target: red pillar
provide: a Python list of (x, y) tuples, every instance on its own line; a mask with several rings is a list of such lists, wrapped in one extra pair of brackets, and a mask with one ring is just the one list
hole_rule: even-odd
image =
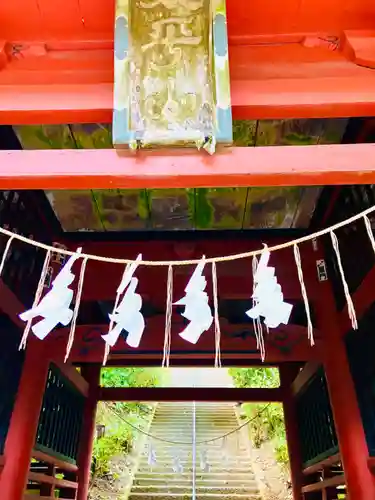
[(300, 440), (296, 415), (295, 401), (295, 397), (292, 392), (292, 383), (298, 372), (295, 367), (287, 364), (280, 365), (280, 380), (283, 391), (283, 407), (287, 441), (289, 458), (291, 479), (293, 496), (293, 500), (302, 500), (302, 489), (303, 485), (302, 466), (302, 461), (300, 447)]
[(95, 431), (95, 420), (96, 414), (98, 389), (100, 381), (100, 375), (101, 365), (89, 365), (82, 367), (81, 374), (86, 379), (89, 384), (89, 393), (85, 404), (80, 443), (78, 459), (78, 485), (77, 500), (87, 500), (89, 488), (92, 454)]
[(371, 473), (368, 466), (368, 458), (369, 454), (354, 384), (351, 374), (345, 345), (341, 330), (335, 302), (330, 283), (326, 281), (319, 284), (319, 300), (316, 304), (317, 325), (321, 332), (324, 342), (324, 348), (322, 353), (325, 372), (340, 450), (346, 481), (349, 498), (353, 500), (375, 500), (375, 478)]
[(27, 347), (24, 365), (9, 428), (4, 452), (5, 463), (0, 479), (1, 500), (23, 500), (29, 469), (32, 451), (34, 446), (49, 365), (49, 361), (43, 350), (43, 344), (38, 341), (30, 341)]

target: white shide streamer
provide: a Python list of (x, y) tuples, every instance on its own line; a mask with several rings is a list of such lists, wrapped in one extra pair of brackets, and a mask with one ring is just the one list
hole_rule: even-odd
[[(142, 302), (142, 297), (136, 291), (138, 283), (138, 279), (133, 276), (139, 263), (143, 259), (140, 253), (135, 262), (126, 266), (121, 282), (118, 288), (114, 310), (109, 316), (110, 320), (109, 332), (101, 336), (109, 346), (113, 347), (116, 343), (123, 329), (128, 332), (126, 342), (130, 347), (135, 348), (139, 346), (145, 327), (145, 323), (144, 318), (141, 312)], [(106, 354), (108, 351), (108, 347), (105, 352), (105, 362), (107, 357)]]
[(352, 328), (355, 330), (358, 329), (358, 324), (355, 310), (354, 306), (346, 280), (339, 249), (339, 245), (337, 237), (333, 231), (329, 234), (331, 235), (331, 239), (333, 247), (335, 252), (340, 274), (343, 287), (347, 303), (348, 309), (348, 314), (352, 324)]
[(203, 276), (203, 272), (205, 265), (205, 258), (204, 256), (196, 267), (185, 289), (185, 296), (174, 304), (177, 305), (184, 305), (185, 309), (182, 315), (191, 322), (186, 327), (179, 335), (185, 340), (193, 344), (197, 343), (204, 331), (207, 331), (211, 326), (213, 322), (213, 318), (210, 307), (208, 303), (208, 295), (205, 291), (207, 284), (206, 278)]

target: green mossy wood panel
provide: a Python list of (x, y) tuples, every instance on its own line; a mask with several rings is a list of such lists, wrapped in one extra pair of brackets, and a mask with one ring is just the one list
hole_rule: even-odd
[(70, 129), (68, 125), (34, 125), (32, 126), (19, 126), (13, 127), (21, 144), (24, 149), (75, 149), (75, 143)]
[(235, 120), (233, 123), (233, 141), (235, 146), (240, 147), (248, 147), (255, 146), (255, 142), (257, 125), (257, 121), (253, 120)]
[(307, 187), (302, 189), (300, 201), (295, 215), (293, 227), (298, 228), (308, 228), (313, 214), (320, 194), (321, 195), (322, 187)]
[(324, 119), (320, 120), (323, 124), (323, 131), (320, 137), (319, 142), (321, 144), (335, 144), (340, 143), (344, 135), (346, 128), (348, 124), (348, 118), (340, 118), (338, 119)]
[(61, 224), (64, 231), (103, 231), (103, 227), (91, 190), (82, 190), (72, 191), (58, 190), (56, 191), (46, 191), (46, 194), (55, 213)]
[(70, 126), (76, 145), (76, 147), (82, 149), (107, 149), (112, 148), (112, 134), (111, 127), (107, 124), (73, 124)]
[(248, 188), (212, 188), (208, 189), (196, 189), (196, 206), (195, 223), (197, 229), (241, 229), (243, 222), (245, 213), (247, 194)]
[(148, 197), (151, 216), (151, 224), (154, 229), (190, 229), (194, 228), (195, 207), (195, 198), (193, 189), (163, 189), (159, 190), (148, 190)]
[(147, 200), (147, 195), (145, 190), (95, 190), (93, 193), (103, 226), (106, 231), (119, 231), (137, 229), (147, 229), (149, 225), (149, 214)]
[(303, 188), (299, 187), (292, 187), (288, 188), (282, 187), (273, 187), (271, 188), (250, 188), (247, 198), (247, 204), (244, 224), (244, 228), (288, 228), (293, 227), (295, 217), (301, 197)]
[(308, 145), (319, 144), (340, 143), (347, 125), (347, 119), (293, 119), (291, 120), (262, 120), (258, 122), (255, 141), (256, 146), (287, 145)]
[(263, 120), (259, 121), (257, 129), (256, 142), (256, 146), (287, 145), (304, 145), (317, 144), (322, 131), (322, 126), (319, 120), (301, 120)]

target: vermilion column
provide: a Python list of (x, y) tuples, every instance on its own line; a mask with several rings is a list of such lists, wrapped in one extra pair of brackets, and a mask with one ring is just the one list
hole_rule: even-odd
[(4, 454), (5, 462), (0, 479), (0, 499), (5, 500), (23, 500), (27, 481), (32, 451), (34, 446), (39, 418), (46, 382), (49, 365), (49, 361), (43, 350), (43, 344), (39, 341), (31, 340), (28, 345), (22, 373), (6, 441)]
[(86, 379), (89, 384), (89, 393), (85, 405), (84, 412), (77, 465), (78, 465), (78, 485), (77, 500), (87, 500), (88, 495), (91, 467), (93, 444), (95, 432), (95, 420), (96, 414), (98, 389), (100, 381), (100, 365), (87, 365), (81, 369), (82, 376)]
[(324, 348), (322, 353), (325, 372), (335, 424), (348, 492), (350, 500), (375, 500), (375, 478), (371, 473), (368, 466), (368, 458), (369, 454), (361, 416), (358, 405), (354, 384), (349, 367), (347, 355), (342, 333), (340, 329), (339, 319), (330, 283), (326, 281), (319, 284), (319, 300), (316, 304), (316, 312), (318, 327), (322, 333), (324, 344)]
[(287, 364), (280, 365), (280, 380), (283, 391), (283, 406), (287, 440), (290, 468), (293, 496), (293, 500), (302, 500), (302, 489), (303, 485), (302, 478), (302, 462), (299, 437), (298, 426), (296, 415), (295, 398), (292, 392), (292, 383), (298, 372), (295, 367)]

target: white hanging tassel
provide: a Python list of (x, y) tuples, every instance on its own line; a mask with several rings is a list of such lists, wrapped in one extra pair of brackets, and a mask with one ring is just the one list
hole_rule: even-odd
[(164, 345), (163, 350), (163, 354), (162, 367), (169, 367), (170, 360), (171, 338), (172, 309), (173, 301), (173, 269), (170, 264), (168, 268), (167, 289), (166, 314), (165, 325)]
[(294, 248), (294, 255), (297, 268), (298, 276), (300, 283), (301, 291), (304, 302), (305, 309), (306, 313), (308, 334), (308, 338), (312, 346), (315, 344), (314, 340), (313, 327), (312, 323), (309, 303), (307, 295), (306, 286), (305, 286), (303, 273), (300, 254), (299, 248), (296, 243), (293, 248)]
[(156, 452), (153, 447), (151, 443), (150, 442), (148, 449), (148, 464), (151, 468), (155, 466), (156, 466), (157, 462)]
[(76, 324), (80, 305), (82, 294), (84, 278), (87, 262), (88, 260), (86, 256), (83, 261), (81, 267), (80, 274), (77, 291), (75, 305), (73, 313), (69, 335), (66, 351), (65, 359), (64, 362), (66, 363), (69, 357), (71, 349), (73, 345), (75, 333)]
[[(375, 239), (373, 233), (371, 222), (369, 218), (366, 215), (363, 217), (370, 242), (372, 246), (374, 252), (375, 254)], [(0, 273), (1, 275), (1, 271)]]
[[(271, 255), (266, 245), (265, 245), (259, 262), (256, 267), (254, 278), (255, 287), (253, 297), (255, 304), (250, 310), (246, 311), (247, 315), (254, 320), (264, 316), (264, 323), (267, 328), (276, 328), (282, 323), (287, 324), (289, 320), (293, 305), (284, 302), (281, 286), (277, 282), (275, 274), (275, 268), (267, 266)], [(263, 334), (256, 330), (261, 348), (261, 355), (263, 361), (265, 357)], [(255, 267), (253, 259), (253, 272)]]
[(207, 458), (207, 450), (201, 450), (200, 455), (200, 467), (203, 473), (204, 472), (209, 472), (210, 469)]
[(0, 276), (2, 274), (7, 257), (10, 249), (11, 244), (14, 238), (14, 235), (12, 235), (8, 240), (5, 247), (2, 257), (0, 265)]
[(339, 249), (339, 245), (338, 240), (334, 232), (332, 230), (330, 233), (333, 246), (335, 252), (338, 265), (340, 273), (343, 286), (348, 308), (348, 314), (352, 324), (352, 328), (355, 330), (358, 329), (358, 324), (355, 310), (354, 306), (346, 280)]
[[(252, 318), (255, 337), (256, 337), (257, 348), (260, 352), (262, 362), (265, 360), (265, 346), (264, 339), (263, 326), (259, 316), (255, 318)], [(253, 308), (255, 308), (258, 303), (255, 297), (255, 289), (256, 283), (255, 278), (258, 265), (258, 260), (255, 254), (252, 261), (253, 286), (253, 300), (252, 298)]]
[(221, 342), (221, 333), (219, 317), (218, 297), (217, 282), (217, 276), (216, 265), (215, 260), (212, 264), (212, 271), (213, 291), (214, 313), (215, 335), (215, 368), (221, 368), (222, 364), (221, 363), (221, 350), (220, 346)]
[[(43, 292), (46, 274), (47, 274), (50, 260), (51, 256), (51, 251), (49, 250), (46, 254), (42, 270), (37, 289), (35, 295), (31, 311), (34, 311), (38, 305)], [(19, 349), (25, 349), (26, 347), (27, 340), (31, 327), (34, 316), (35, 315), (31, 314), (26, 319), (27, 322), (23, 334), (20, 344)]]
[[(138, 284), (138, 279), (133, 277), (136, 269), (139, 263), (142, 259), (141, 253), (134, 262), (126, 266), (121, 282), (117, 290), (116, 302), (113, 312), (109, 316), (111, 322), (108, 334), (101, 336), (111, 348), (115, 345), (123, 329), (128, 332), (126, 343), (131, 347), (138, 348), (145, 326), (144, 318), (141, 312), (142, 302), (142, 297), (135, 292)], [(122, 296), (121, 302), (118, 300)]]
[[(104, 367), (107, 363), (110, 351), (110, 344), (106, 342), (105, 341), (105, 346), (103, 360), (103, 365)], [(118, 305), (121, 295), (119, 292), (117, 292), (115, 301), (114, 308), (113, 310), (117, 310)], [(113, 330), (115, 316), (112, 314), (110, 318), (109, 331)], [(125, 273), (128, 267), (128, 264), (124, 272)]]
[(196, 267), (191, 278), (185, 289), (185, 297), (184, 297), (174, 304), (177, 305), (185, 305), (185, 309), (182, 315), (191, 322), (189, 324), (179, 335), (185, 340), (191, 343), (196, 344), (204, 331), (207, 331), (211, 326), (213, 322), (213, 318), (210, 307), (208, 303), (208, 296), (205, 290), (207, 283), (205, 277), (202, 275), (205, 264), (205, 258), (204, 255)]
[(180, 459), (177, 455), (173, 457), (173, 463), (172, 468), (175, 473), (177, 473), (182, 474), (184, 471), (184, 469)]
[[(26, 338), (30, 328), (37, 337), (42, 340), (59, 324), (66, 326), (71, 322), (74, 314), (70, 307), (74, 294), (73, 290), (69, 286), (73, 283), (75, 276), (72, 272), (72, 267), (75, 261), (81, 257), (81, 248), (78, 248), (76, 253), (72, 255), (53, 281), (52, 287), (40, 301), (51, 255), (51, 251), (49, 250), (46, 257), (34, 302), (33, 307), (29, 310), (19, 315), (20, 319), (27, 322), (23, 338), (21, 342), (21, 346), (25, 346)], [(44, 318), (31, 327), (32, 319), (40, 316)]]

